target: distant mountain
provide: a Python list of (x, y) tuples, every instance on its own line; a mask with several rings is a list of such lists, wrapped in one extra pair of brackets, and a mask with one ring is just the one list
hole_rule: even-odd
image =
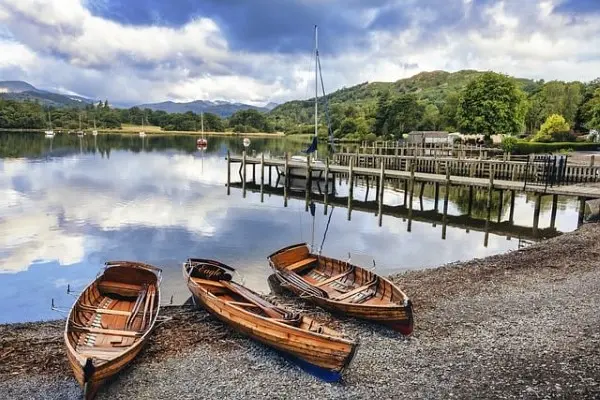
[(0, 81), (0, 98), (11, 100), (22, 101), (28, 100), (31, 101), (37, 101), (45, 106), (62, 107), (84, 107), (95, 100), (73, 95), (66, 95), (38, 89), (26, 82), (20, 81)]
[(279, 104), (274, 102), (270, 102), (263, 107), (269, 110), (271, 110), (277, 107)]
[(26, 82), (20, 81), (0, 81), (0, 93), (17, 93), (29, 91), (36, 91), (37, 89), (33, 86)]
[(191, 111), (191, 112), (198, 113), (203, 112), (216, 114), (222, 117), (228, 117), (237, 111), (250, 109), (254, 109), (261, 112), (266, 112), (270, 111), (270, 108), (264, 107), (259, 107), (241, 103), (233, 103), (225, 101), (211, 101), (198, 100), (190, 102), (184, 103), (169, 101), (159, 103), (145, 104), (136, 106), (142, 109), (148, 108), (157, 111), (164, 111), (170, 113), (183, 113)]

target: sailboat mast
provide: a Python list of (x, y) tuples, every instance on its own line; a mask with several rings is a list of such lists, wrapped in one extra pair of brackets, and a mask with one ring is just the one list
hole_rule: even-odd
[[(315, 24), (315, 131), (314, 135), (316, 139), (318, 135), (318, 59), (319, 55), (318, 50), (318, 28)], [(315, 152), (315, 160), (316, 158), (316, 149)]]
[(204, 132), (203, 117), (203, 112), (201, 112), (201, 128), (202, 136), (204, 139)]

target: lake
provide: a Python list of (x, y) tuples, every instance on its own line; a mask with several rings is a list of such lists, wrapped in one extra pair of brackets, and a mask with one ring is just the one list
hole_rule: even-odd
[[(79, 137), (62, 133), (50, 140), (40, 133), (0, 133), (0, 302), (0, 323), (53, 319), (62, 317), (50, 309), (52, 298), (58, 307), (70, 308), (76, 298), (67, 294), (67, 284), (74, 290), (80, 290), (95, 278), (106, 260), (139, 260), (164, 268), (162, 292), (164, 301), (183, 302), (190, 296), (181, 273), (181, 264), (188, 256), (217, 259), (236, 268), (246, 285), (261, 292), (270, 291), (266, 279), (270, 272), (266, 259), (271, 252), (293, 243), (313, 241), (313, 222), (315, 247), (320, 248), (326, 226), (331, 218), (322, 250), (324, 255), (345, 259), (350, 255), (355, 263), (372, 267), (374, 259), (376, 271), (384, 275), (500, 253), (526, 246), (537, 239), (531, 231), (534, 201), (521, 194), (515, 199), (514, 230), (504, 224), (496, 231), (485, 232), (477, 227), (465, 228), (484, 218), (484, 201), (475, 201), (473, 214), (464, 227), (458, 218), (448, 225), (442, 239), (442, 224), (427, 211), (434, 208), (431, 188), (426, 188), (423, 198), (414, 197), (415, 219), (409, 222), (398, 207), (403, 204), (402, 186), (387, 185), (383, 196), (391, 212), (384, 214), (381, 227), (374, 209), (355, 207), (349, 221), (346, 208), (337, 205), (324, 216), (323, 204), (317, 203), (314, 219), (305, 209), (304, 195), (291, 196), (285, 208), (283, 197), (275, 190), (265, 193), (264, 198), (254, 190), (248, 190), (244, 199), (240, 186), (234, 183), (227, 196), (227, 150), (238, 155), (244, 148), (240, 137), (209, 137), (207, 151), (197, 151), (194, 136), (166, 136), (104, 135)], [(308, 144), (297, 140), (252, 138), (248, 151), (271, 157), (282, 156), (286, 150), (296, 155)], [(562, 233), (577, 228), (577, 200), (560, 198), (556, 227)], [(450, 191), (449, 215), (458, 216), (466, 214), (464, 190)], [(363, 181), (354, 190), (355, 199), (375, 200), (372, 184), (367, 198), (367, 186)], [(550, 226), (550, 197), (543, 199), (540, 229)], [(336, 196), (344, 196), (348, 189), (343, 179), (335, 184)], [(507, 195), (499, 220), (508, 220)], [(495, 203), (493, 213), (495, 221), (499, 208)], [(236, 167), (231, 176), (239, 181)]]

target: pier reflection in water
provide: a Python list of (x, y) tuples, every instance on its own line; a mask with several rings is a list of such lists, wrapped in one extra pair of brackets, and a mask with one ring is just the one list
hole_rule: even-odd
[[(181, 262), (190, 256), (216, 258), (238, 268), (248, 286), (259, 291), (269, 291), (266, 279), (270, 272), (265, 259), (269, 253), (294, 242), (312, 241), (312, 217), (306, 210), (305, 179), (292, 180), (287, 203), (282, 197), (282, 181), (276, 171), (265, 171), (262, 197), (260, 191), (260, 169), (256, 170), (256, 186), (248, 183), (244, 199), (239, 183), (227, 188), (227, 150), (238, 154), (244, 149), (241, 138), (209, 138), (207, 151), (198, 152), (194, 136), (145, 137), (112, 135), (84, 136), (58, 134), (50, 140), (38, 133), (0, 133), (0, 298), (4, 307), (0, 311), (0, 323), (61, 317), (50, 311), (51, 298), (60, 306), (69, 307), (75, 299), (65, 293), (67, 285), (78, 291), (94, 278), (103, 262), (112, 259), (129, 259), (143, 261), (164, 267), (163, 294), (166, 301), (173, 295), (175, 303), (181, 303), (190, 296), (181, 275)], [(450, 191), (445, 236), (442, 240), (443, 216), (434, 211), (433, 188), (425, 185), (422, 198), (418, 187), (413, 200), (414, 207), (411, 220), (405, 208), (403, 187), (394, 182), (386, 182), (381, 227), (378, 220), (374, 181), (356, 183), (350, 222), (346, 210), (348, 189), (344, 176), (326, 189), (316, 181), (311, 186), (312, 199), (316, 203), (314, 244), (319, 247), (333, 207), (330, 226), (323, 248), (324, 254), (345, 259), (350, 252), (353, 261), (371, 267), (374, 258), (378, 273), (387, 274), (494, 254), (518, 248), (520, 239), (529, 240), (554, 234), (554, 230), (548, 230), (551, 203), (543, 201), (538, 237), (532, 234), (531, 223), (533, 201), (517, 195), (512, 225), (508, 223), (507, 197), (503, 203), (500, 224), (494, 219), (489, 226), (486, 248), (480, 195), (476, 194), (471, 217), (465, 217), (464, 192)], [(304, 144), (277, 139), (253, 139), (249, 151), (266, 157), (298, 152)], [(576, 227), (577, 205), (560, 200), (556, 223), (557, 231), (569, 231)], [(327, 192), (329, 215), (324, 215), (324, 200)], [(232, 179), (238, 180), (237, 170), (233, 170)], [(441, 200), (437, 209), (444, 209)]]

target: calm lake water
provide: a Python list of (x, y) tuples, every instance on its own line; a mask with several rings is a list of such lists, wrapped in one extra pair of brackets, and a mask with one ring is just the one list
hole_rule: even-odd
[[(234, 184), (228, 197), (226, 187), (227, 171), (226, 152), (242, 153), (242, 138), (209, 138), (208, 150), (202, 153), (195, 148), (195, 136), (148, 137), (109, 135), (79, 137), (63, 134), (49, 140), (39, 133), (0, 133), (0, 303), (0, 323), (52, 319), (62, 316), (50, 310), (52, 298), (58, 306), (69, 308), (76, 298), (66, 293), (67, 285), (77, 291), (93, 280), (106, 260), (140, 260), (164, 268), (163, 299), (182, 303), (190, 296), (181, 275), (181, 263), (189, 256), (218, 259), (238, 269), (248, 287), (268, 293), (266, 278), (270, 273), (266, 260), (268, 254), (286, 245), (312, 240), (313, 217), (305, 209), (304, 195), (299, 193), (284, 206), (284, 199), (277, 193), (265, 194), (263, 203), (259, 193), (249, 190), (244, 199), (241, 189)], [(390, 206), (380, 226), (375, 210), (369, 209), (369, 203), (352, 211), (351, 220), (345, 207), (334, 207), (322, 254), (345, 259), (350, 255), (353, 261), (370, 267), (375, 259), (377, 273), (389, 274), (509, 251), (532, 242), (533, 199), (517, 196), (513, 230), (506, 222), (489, 231), (487, 242), (482, 228), (473, 225), (484, 218), (485, 194), (477, 194), (472, 218), (451, 220), (442, 239), (442, 225), (433, 209), (432, 188), (426, 187), (422, 201), (414, 196), (415, 218), (410, 224), (403, 212), (404, 193), (392, 183), (384, 191), (385, 204)], [(275, 158), (287, 151), (298, 153), (306, 144), (277, 139), (253, 139), (249, 149)], [(577, 223), (577, 201), (560, 198), (556, 227), (561, 232), (575, 230)], [(449, 215), (456, 216), (466, 214), (465, 192), (457, 189), (450, 192)], [(319, 248), (329, 216), (323, 215), (323, 204), (316, 203), (314, 243)], [(550, 197), (543, 200), (540, 229), (550, 225)], [(367, 186), (362, 181), (354, 191), (355, 200), (365, 200)], [(335, 196), (344, 197), (348, 190), (343, 180), (336, 182)], [(509, 196), (505, 196), (500, 221), (508, 221)], [(500, 199), (496, 196), (492, 219), (497, 220)], [(372, 184), (367, 199), (372, 204), (375, 195)], [(232, 171), (233, 180), (240, 182), (236, 166)]]

